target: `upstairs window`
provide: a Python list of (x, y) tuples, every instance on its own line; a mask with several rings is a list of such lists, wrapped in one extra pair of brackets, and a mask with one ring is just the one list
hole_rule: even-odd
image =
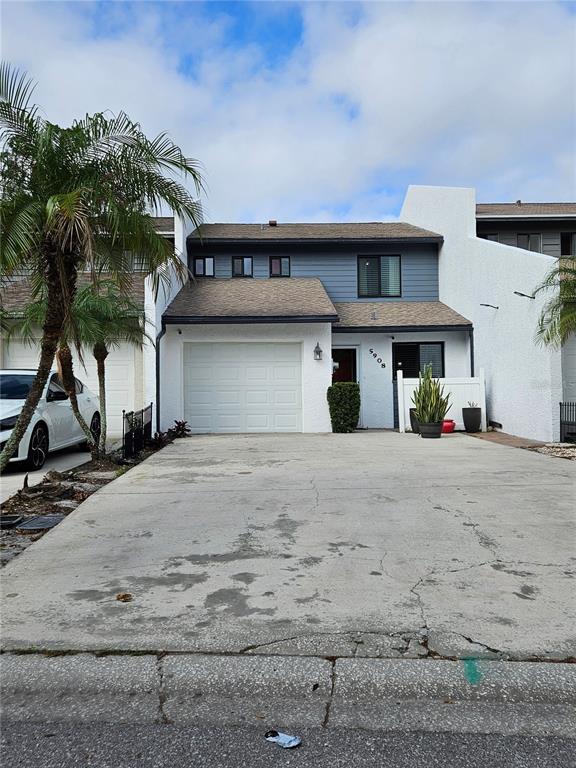
[(290, 257), (270, 257), (270, 277), (290, 277)]
[(194, 259), (194, 273), (196, 277), (214, 277), (214, 257), (198, 257)]
[(376, 297), (401, 297), (401, 257), (396, 255), (358, 257), (358, 296), (363, 298)]
[(576, 233), (561, 233), (561, 256), (565, 256), (576, 257)]
[(234, 257), (232, 261), (232, 277), (252, 277), (253, 271), (252, 257)]
[(499, 242), (499, 234), (497, 233), (482, 233), (478, 235), (479, 238), (484, 239), (495, 242)]
[(541, 252), (541, 233), (519, 233), (517, 236), (517, 247), (536, 252)]

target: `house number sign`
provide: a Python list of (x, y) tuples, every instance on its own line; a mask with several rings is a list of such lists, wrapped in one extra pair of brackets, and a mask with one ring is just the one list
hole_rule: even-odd
[(375, 350), (371, 348), (369, 351), (378, 364), (380, 364), (381, 368), (385, 368), (386, 364), (378, 354), (378, 353), (374, 351)]

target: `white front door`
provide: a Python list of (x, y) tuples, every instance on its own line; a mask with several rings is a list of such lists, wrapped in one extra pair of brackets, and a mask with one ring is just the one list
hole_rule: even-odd
[(184, 417), (193, 432), (235, 433), (252, 432), (298, 432), (302, 431), (301, 376), (301, 344), (289, 343), (246, 343), (239, 342), (183, 343), (183, 381)]

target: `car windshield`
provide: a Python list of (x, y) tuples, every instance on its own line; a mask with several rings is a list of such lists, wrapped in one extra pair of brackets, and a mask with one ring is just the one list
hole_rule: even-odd
[(31, 386), (35, 378), (34, 374), (0, 374), (0, 399), (5, 400), (22, 400), (26, 399)]

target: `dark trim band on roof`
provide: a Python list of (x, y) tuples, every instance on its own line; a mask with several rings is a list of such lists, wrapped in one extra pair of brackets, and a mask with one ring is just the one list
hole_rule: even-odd
[(339, 319), (337, 315), (282, 316), (200, 316), (173, 316), (165, 315), (162, 322), (167, 325), (182, 324), (254, 324), (259, 323), (263, 324), (270, 323), (309, 323), (320, 322), (331, 323), (338, 322)]
[(459, 325), (417, 325), (385, 326), (341, 326), (333, 327), (332, 332), (335, 333), (390, 333), (415, 332), (464, 331), (468, 331), (472, 329), (472, 324), (461, 324)]

